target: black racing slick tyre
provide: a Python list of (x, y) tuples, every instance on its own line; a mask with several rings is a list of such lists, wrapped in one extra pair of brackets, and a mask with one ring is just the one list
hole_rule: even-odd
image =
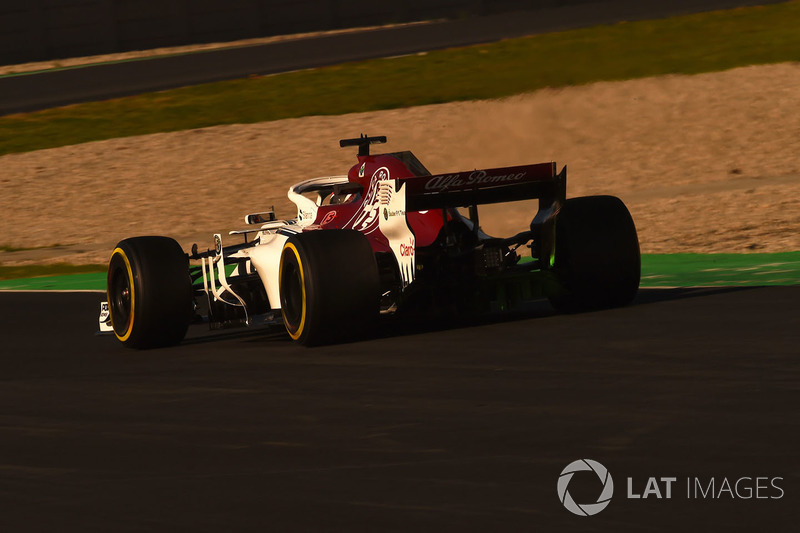
[(380, 294), (380, 284), (377, 264), (374, 253), (366, 237), (355, 230), (319, 230), (292, 236), (286, 241), (282, 252), (279, 272), (280, 296), (283, 319), (287, 331), (292, 339), (308, 346), (348, 341), (363, 336), (374, 324), (379, 314)]
[(193, 292), (187, 257), (177, 242), (168, 237), (146, 236), (122, 240), (115, 248), (110, 259), (107, 280), (107, 294), (114, 334), (125, 346), (138, 349), (154, 348), (179, 344), (184, 337), (193, 316)]
[(622, 306), (631, 302), (637, 293), (640, 280), (640, 250), (636, 229), (629, 211), (620, 199), (612, 196), (592, 196), (568, 199), (557, 216), (555, 223), (555, 257), (553, 272), (558, 282), (558, 289), (548, 297), (554, 308), (561, 312), (577, 312)]

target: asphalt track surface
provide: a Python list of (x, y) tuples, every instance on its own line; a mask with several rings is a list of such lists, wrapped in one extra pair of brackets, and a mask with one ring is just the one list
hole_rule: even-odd
[[(0, 293), (0, 380), (0, 531), (796, 531), (800, 505), (800, 419), (798, 412), (800, 393), (800, 286), (785, 287), (643, 290), (631, 307), (569, 316), (553, 314), (545, 302), (520, 315), (468, 324), (387, 329), (362, 342), (310, 349), (295, 345), (279, 330), (231, 330), (214, 334), (197, 325), (180, 347), (142, 352), (126, 350), (112, 337), (94, 335), (100, 293)], [(594, 517), (575, 517), (560, 505), (555, 485), (564, 466), (581, 457), (597, 460), (609, 469), (616, 487), (609, 507)], [(769, 477), (761, 499), (686, 498), (685, 478), (731, 482), (746, 477)], [(626, 480), (631, 477), (633, 493), (642, 494), (649, 477), (677, 477), (671, 498), (628, 499)], [(568, 488), (578, 503), (596, 501), (601, 485), (590, 473), (579, 473)]]
[(425, 51), (497, 41), (502, 39), (616, 22), (658, 18), (690, 13), (779, 2), (767, 0), (607, 0), (558, 6), (534, 11), (525, 11), (416, 25), (334, 35), (327, 35), (266, 44), (81, 67), (11, 76), (0, 77), (0, 115), (161, 90), (194, 84), (319, 67), (347, 62), (417, 53)]

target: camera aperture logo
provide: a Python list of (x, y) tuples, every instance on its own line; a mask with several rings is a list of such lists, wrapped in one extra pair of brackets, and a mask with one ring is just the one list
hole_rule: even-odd
[[(581, 459), (570, 463), (561, 473), (558, 480), (557, 488), (559, 499), (566, 509), (575, 514), (581, 516), (591, 516), (597, 514), (607, 507), (613, 495), (614, 487), (613, 480), (609, 472), (603, 465), (596, 461), (589, 459)], [(568, 490), (568, 486), (575, 473), (583, 471), (591, 471), (595, 473), (602, 484), (602, 490), (596, 502), (579, 504), (575, 502)]]

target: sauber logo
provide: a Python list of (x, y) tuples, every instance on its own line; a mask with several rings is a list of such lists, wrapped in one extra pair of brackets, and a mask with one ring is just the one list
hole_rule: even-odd
[(483, 170), (476, 170), (467, 175), (464, 173), (437, 176), (428, 181), (425, 185), (426, 190), (443, 191), (452, 188), (456, 188), (466, 186), (503, 183), (519, 181), (523, 179), (527, 174), (526, 172), (492, 175)]
[(408, 245), (404, 244), (400, 244), (400, 255), (403, 257), (413, 257), (415, 248), (414, 243), (414, 239), (410, 237)]
[(334, 210), (327, 213), (320, 223), (320, 225), (324, 225), (328, 224), (333, 221), (336, 217), (338, 213)]
[(389, 217), (401, 216), (405, 216), (406, 212), (403, 210), (389, 210), (388, 208), (384, 208), (383, 211), (383, 215), (385, 220), (389, 220)]

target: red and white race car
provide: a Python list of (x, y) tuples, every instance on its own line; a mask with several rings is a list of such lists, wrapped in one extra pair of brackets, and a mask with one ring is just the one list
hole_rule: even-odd
[[(387, 142), (385, 137), (363, 137), (339, 141), (341, 147), (358, 146), (358, 161), (345, 176), (318, 178), (295, 184), (287, 194), (297, 207), (297, 218), (277, 221), (273, 211), (246, 215), (247, 229), (229, 232), (245, 242), (223, 246), (221, 235), (215, 235), (215, 248), (199, 252), (196, 244), (188, 255), (172, 238), (148, 236), (125, 239), (117, 245), (110, 258), (107, 282), (107, 313), (101, 313), (101, 329), (111, 330), (122, 343), (135, 349), (179, 344), (191, 323), (201, 317), (214, 327), (283, 323), (291, 338), (307, 346), (357, 338), (370, 324), (387, 314), (471, 314), (512, 309), (533, 299), (548, 298), (557, 310), (569, 312), (628, 304), (637, 293), (640, 275), (640, 252), (635, 226), (626, 206), (616, 197), (597, 196), (566, 199), (566, 167), (557, 173), (555, 162), (431, 175), (410, 151), (370, 155), (370, 145)], [(529, 225), (516, 235), (499, 238), (486, 235), (479, 226), (478, 205), (539, 198), (539, 208)]]

